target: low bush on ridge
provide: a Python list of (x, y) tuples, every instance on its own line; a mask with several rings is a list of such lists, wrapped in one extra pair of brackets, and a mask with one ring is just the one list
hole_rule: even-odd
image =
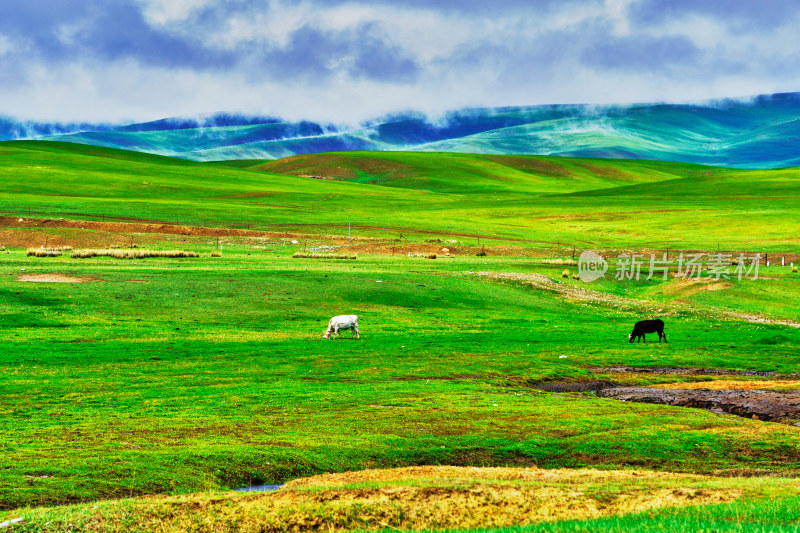
[(193, 251), (177, 250), (160, 250), (138, 249), (86, 249), (84, 250), (77, 250), (72, 252), (71, 257), (76, 258), (109, 257), (121, 259), (136, 259), (156, 257), (176, 258), (195, 257), (199, 257), (199, 253)]
[(61, 256), (63, 251), (72, 249), (69, 247), (63, 247), (61, 248), (29, 248), (27, 251), (27, 256), (44, 257), (56, 257)]

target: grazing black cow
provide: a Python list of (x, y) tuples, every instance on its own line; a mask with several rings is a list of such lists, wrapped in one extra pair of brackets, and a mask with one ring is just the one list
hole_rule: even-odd
[(656, 319), (654, 320), (645, 320), (637, 322), (634, 327), (633, 332), (629, 336), (629, 343), (633, 342), (634, 338), (636, 338), (638, 344), (640, 336), (643, 342), (646, 342), (645, 333), (658, 333), (659, 337), (659, 342), (660, 344), (663, 336), (664, 343), (668, 343), (664, 331), (664, 322), (660, 319)]

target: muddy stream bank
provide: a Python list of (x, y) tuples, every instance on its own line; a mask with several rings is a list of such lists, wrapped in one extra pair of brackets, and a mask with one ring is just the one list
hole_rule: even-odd
[[(628, 402), (636, 402), (704, 409), (719, 414), (725, 413), (758, 420), (785, 423), (800, 427), (800, 374), (783, 375), (772, 372), (744, 371), (698, 368), (650, 368), (613, 367), (590, 369), (599, 374), (647, 374), (693, 376), (699, 377), (714, 376), (781, 378), (783, 384), (789, 383), (789, 388), (795, 389), (793, 381), (797, 381), (795, 390), (767, 390), (770, 381), (730, 381), (677, 383), (648, 386), (631, 386), (608, 379), (601, 379), (577, 382), (548, 381), (528, 384), (530, 387), (548, 392), (561, 393), (592, 392), (599, 397)], [(724, 388), (717, 386), (724, 383)]]

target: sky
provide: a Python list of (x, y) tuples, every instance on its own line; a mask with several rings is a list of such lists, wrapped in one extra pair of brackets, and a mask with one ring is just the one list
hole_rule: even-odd
[(786, 0), (133, 0), (0, 0), (0, 114), (23, 120), (54, 121), (139, 122), (174, 116), (186, 117), (223, 111), (350, 124), (392, 113), (412, 110), (434, 115), (458, 108), (581, 103), (687, 102), (800, 90), (800, 1)]

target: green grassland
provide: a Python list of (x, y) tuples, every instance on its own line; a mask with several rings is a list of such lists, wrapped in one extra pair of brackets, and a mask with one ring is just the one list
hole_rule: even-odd
[[(777, 321), (799, 321), (800, 276), (784, 266), (763, 267), (758, 280), (730, 280), (710, 291), (676, 279), (620, 282), (606, 278), (587, 287), (608, 298), (581, 301), (526, 283), (524, 275), (545, 275), (559, 287), (583, 289), (587, 284), (559, 277), (565, 266), (544, 262), (549, 254), (564, 252), (548, 242), (571, 240), (612, 249), (670, 243), (675, 247), (712, 249), (720, 238), (732, 248), (797, 252), (797, 171), (734, 171), (680, 164), (457, 155), (353, 156), (332, 155), (325, 165), (351, 169), (344, 181), (318, 180), (275, 173), (323, 174), (310, 162), (284, 161), (293, 168), (239, 168), (52, 143), (3, 143), (0, 147), (0, 214), (28, 205), (40, 216), (101, 220), (101, 216), (184, 222), (212, 226), (303, 230), (310, 247), (332, 242), (327, 236), (351, 220), (360, 236), (421, 242), (437, 235), (455, 249), (481, 241), (523, 249), (522, 255), (455, 256), (436, 259), (363, 253), (354, 261), (291, 258), (299, 246), (277, 236), (226, 238), (222, 257), (210, 257), (215, 238), (177, 235), (151, 236), (148, 246), (201, 252), (197, 259), (29, 258), (21, 247), (0, 252), (0, 322), (5, 340), (0, 369), (0, 521), (18, 515), (10, 509), (137, 496), (225, 490), (249, 484), (277, 483), (316, 473), (423, 464), (630, 468), (699, 473), (793, 475), (800, 466), (800, 428), (687, 408), (613, 401), (585, 393), (545, 393), (530, 387), (541, 380), (587, 380), (605, 376), (590, 369), (613, 366), (706, 367), (791, 373), (799, 371), (800, 328), (748, 319), (749, 313)], [(769, 493), (756, 492), (731, 507), (625, 517), (626, 531), (644, 523), (699, 523), (740, 513), (755, 516), (771, 506)], [(628, 344), (632, 322), (655, 314), (665, 317), (670, 344)], [(322, 340), (329, 316), (358, 313), (362, 340)], [(20, 282), (19, 276), (49, 273), (83, 278), (83, 283)], [(65, 239), (84, 229), (22, 228), (37, 245), (44, 232)], [(773, 512), (775, 528), (797, 524), (788, 504)], [(652, 375), (630, 377), (632, 385), (690, 378)], [(521, 274), (520, 280), (485, 274)], [(583, 522), (565, 531), (596, 527)], [(760, 482), (739, 480), (746, 489)]]
[(344, 181), (318, 180), (226, 166), (195, 163), (123, 151), (59, 143), (0, 143), (2, 190), (0, 194), (0, 214), (38, 213), (42, 216), (98, 220), (104, 217), (132, 218), (210, 226), (299, 231), (315, 234), (342, 234), (350, 221), (358, 235), (391, 238), (427, 235), (452, 235), (532, 247), (630, 248), (645, 249), (682, 248), (788, 252), (798, 252), (798, 202), (800, 173), (796, 170), (740, 171), (684, 164), (532, 157), (435, 154), (335, 154), (288, 161), (275, 169), (303, 174), (324, 174), (332, 168), (344, 168)]

